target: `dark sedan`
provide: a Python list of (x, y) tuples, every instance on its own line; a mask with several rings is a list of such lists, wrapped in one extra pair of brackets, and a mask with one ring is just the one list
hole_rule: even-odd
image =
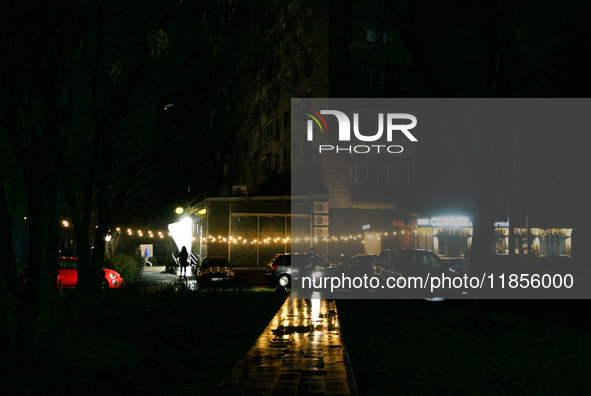
[(198, 270), (197, 278), (200, 285), (205, 284), (232, 284), (234, 280), (234, 272), (233, 267), (226, 258), (217, 258), (205, 258), (201, 263)]
[(373, 271), (373, 263), (379, 255), (356, 255), (334, 266), (322, 271), (322, 276), (331, 276), (342, 277), (343, 275), (347, 277), (363, 277), (364, 275), (371, 276)]
[(373, 265), (373, 275), (380, 280), (380, 286), (377, 291), (385, 297), (409, 297), (426, 298), (441, 297), (449, 294), (450, 290), (445, 288), (437, 287), (431, 293), (431, 286), (437, 282), (434, 277), (440, 278), (445, 275), (449, 277), (453, 276), (449, 270), (447, 264), (433, 252), (426, 250), (402, 249), (400, 250), (387, 250), (382, 252), (375, 261)]

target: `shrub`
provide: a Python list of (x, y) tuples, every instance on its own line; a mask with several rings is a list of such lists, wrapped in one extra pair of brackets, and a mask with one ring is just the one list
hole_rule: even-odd
[(143, 257), (138, 257), (130, 255), (120, 254), (114, 256), (110, 259), (105, 261), (105, 267), (117, 271), (121, 276), (126, 284), (132, 284), (138, 282), (144, 267), (144, 261)]

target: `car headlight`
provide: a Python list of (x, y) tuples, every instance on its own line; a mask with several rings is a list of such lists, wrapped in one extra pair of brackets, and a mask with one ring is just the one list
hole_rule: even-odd
[(116, 276), (114, 273), (110, 272), (109, 275), (113, 280), (114, 278), (115, 280)]

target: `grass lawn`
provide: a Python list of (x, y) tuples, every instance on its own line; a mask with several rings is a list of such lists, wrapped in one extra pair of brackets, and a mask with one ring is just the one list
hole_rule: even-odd
[[(43, 394), (86, 395), (90, 394), (127, 395), (210, 395), (215, 393), (219, 384), (245, 354), (268, 324), (286, 297), (267, 291), (154, 292), (150, 293), (120, 290), (107, 293), (92, 301), (79, 301), (75, 293), (66, 293), (58, 301), (57, 308), (59, 320), (51, 356), (47, 356), (42, 367), (29, 367), (21, 373), (8, 364), (0, 376), (5, 376), (0, 394)], [(6, 388), (7, 379), (11, 384)]]
[(416, 300), (406, 301), (392, 300), (337, 300), (337, 306), (343, 334), (350, 357), (359, 395), (578, 395), (591, 394), (591, 334), (588, 320), (591, 304), (588, 300), (565, 301), (504, 300), (483, 302), (496, 324), (479, 329), (464, 321), (466, 310), (466, 301), (431, 302)]

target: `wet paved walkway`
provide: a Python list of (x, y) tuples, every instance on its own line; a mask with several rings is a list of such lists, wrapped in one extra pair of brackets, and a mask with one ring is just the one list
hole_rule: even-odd
[(300, 396), (325, 395), (355, 395), (355, 390), (351, 391), (349, 376), (347, 370), (344, 348), (340, 335), (340, 327), (334, 301), (320, 299), (302, 300), (289, 297), (253, 346), (222, 384), (219, 394), (226, 395), (280, 395), (285, 396), (296, 395)]

